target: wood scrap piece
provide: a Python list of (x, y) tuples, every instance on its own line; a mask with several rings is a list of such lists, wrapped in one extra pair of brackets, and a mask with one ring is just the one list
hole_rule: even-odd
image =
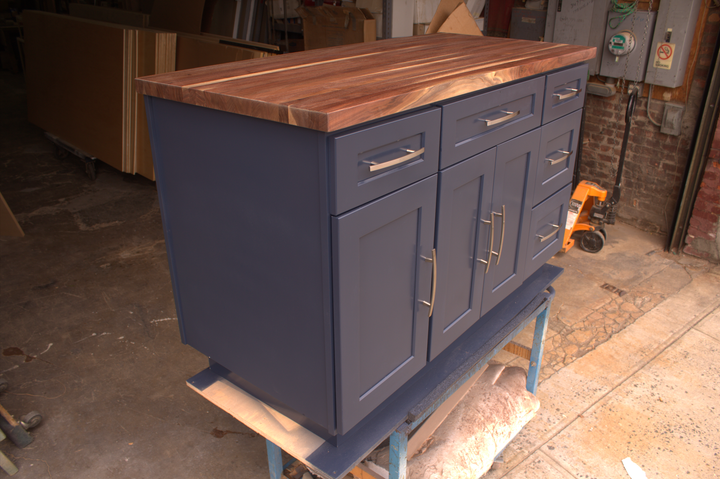
[(23, 237), (24, 233), (1, 193), (0, 194), (0, 236), (8, 236)]
[(452, 33), (482, 36), (482, 33), (478, 27), (471, 13), (468, 9), (465, 3), (461, 3), (450, 15), (444, 23), (438, 28), (437, 33)]
[(530, 360), (532, 350), (529, 348), (513, 341), (511, 341), (502, 349), (518, 356), (527, 360)]
[(427, 29), (426, 34), (437, 33), (439, 29), (452, 13), (456, 10), (459, 5), (464, 4), (464, 0), (442, 0), (439, 5)]

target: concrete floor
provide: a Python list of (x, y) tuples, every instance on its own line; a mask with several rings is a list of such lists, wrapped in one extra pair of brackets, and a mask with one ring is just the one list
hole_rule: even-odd
[[(59, 159), (41, 131), (26, 121), (22, 77), (0, 73), (0, 189), (25, 231), (25, 238), (0, 238), (0, 375), (10, 381), (10, 389), (0, 396), (1, 403), (16, 416), (38, 409), (46, 419), (32, 433), (36, 440), (23, 450), (4, 440), (0, 449), (20, 467), (19, 478), (268, 478), (264, 440), (184, 386), (185, 380), (207, 366), (205, 357), (180, 342), (154, 183), (101, 166), (94, 182), (85, 175), (82, 163), (74, 157)], [(557, 282), (540, 388), (541, 410), (505, 452), (506, 465), (489, 472), (488, 477), (529, 478), (627, 478), (620, 461), (629, 456), (652, 477), (710, 478), (720, 476), (720, 411), (717, 379), (720, 375), (720, 267), (696, 259), (663, 254), (662, 239), (621, 224), (609, 228), (609, 241), (602, 253), (591, 255), (575, 249), (552, 260), (566, 271)], [(523, 362), (503, 352), (495, 360), (515, 365)], [(527, 330), (520, 341), (528, 341), (532, 333)]]

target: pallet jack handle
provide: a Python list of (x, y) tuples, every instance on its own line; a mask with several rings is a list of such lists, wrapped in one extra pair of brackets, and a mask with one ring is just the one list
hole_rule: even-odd
[(623, 138), (615, 183), (612, 196), (609, 202), (611, 207), (617, 205), (620, 199), (622, 184), (622, 176), (630, 130), (632, 125), (632, 118), (634, 114), (636, 104), (638, 89), (634, 88), (629, 94), (625, 118), (625, 129)]

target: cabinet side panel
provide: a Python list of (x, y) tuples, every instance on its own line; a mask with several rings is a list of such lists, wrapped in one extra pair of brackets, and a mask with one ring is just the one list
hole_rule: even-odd
[(331, 273), (325, 270), (328, 242), (321, 237), (327, 230), (327, 188), (321, 183), (324, 155), (318, 151), (318, 132), (159, 99), (153, 99), (153, 143), (157, 145), (157, 179), (170, 261), (174, 266), (174, 291), (186, 342), (261, 390), (298, 411), (316, 423), (333, 430), (327, 392), (332, 387), (327, 360), (328, 343), (325, 329), (331, 322), (322, 298)]

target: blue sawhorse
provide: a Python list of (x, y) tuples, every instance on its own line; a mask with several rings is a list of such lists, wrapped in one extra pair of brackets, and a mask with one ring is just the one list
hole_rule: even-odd
[[(526, 387), (529, 392), (535, 394), (537, 390), (550, 309), (556, 291), (550, 286), (544, 294), (542, 303), (528, 315), (503, 339), (488, 353), (481, 358), (455, 382), (434, 400), (430, 406), (415, 414), (409, 414), (409, 419), (390, 433), (390, 456), (389, 479), (406, 479), (408, 437), (418, 427), (441, 405), (458, 389), (484, 366), (490, 360), (519, 334), (527, 325), (536, 319), (532, 348), (530, 352), (529, 367)], [(281, 479), (283, 470), (287, 465), (283, 465), (281, 456), (282, 452), (281, 447), (266, 439), (270, 479)], [(357, 458), (356, 464), (360, 463), (366, 456)]]

